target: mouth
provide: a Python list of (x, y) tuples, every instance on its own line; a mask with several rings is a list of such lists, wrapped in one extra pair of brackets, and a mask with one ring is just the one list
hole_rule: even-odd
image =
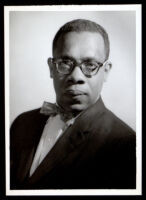
[(69, 95), (74, 96), (86, 95), (86, 93), (82, 91), (78, 90), (74, 90), (71, 89), (67, 90), (66, 90), (65, 94)]

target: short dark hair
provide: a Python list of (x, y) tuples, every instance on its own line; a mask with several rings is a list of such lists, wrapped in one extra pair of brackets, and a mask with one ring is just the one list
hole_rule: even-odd
[(54, 38), (53, 43), (53, 53), (54, 55), (54, 51), (57, 45), (57, 43), (59, 39), (62, 35), (64, 35), (69, 32), (84, 32), (82, 31), (95, 32), (100, 33), (104, 40), (106, 56), (106, 60), (108, 59), (110, 50), (110, 44), (108, 35), (104, 28), (100, 25), (92, 21), (83, 19), (76, 19), (78, 20), (74, 20), (69, 22), (65, 24), (59, 29)]

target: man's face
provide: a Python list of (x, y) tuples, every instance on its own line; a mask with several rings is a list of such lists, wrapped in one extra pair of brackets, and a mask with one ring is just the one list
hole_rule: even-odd
[[(49, 63), (51, 75), (52, 79), (53, 77), (55, 92), (56, 90), (56, 95), (57, 103), (61, 106), (68, 111), (75, 111), (79, 112), (87, 108), (96, 102), (100, 95), (101, 90), (110, 68), (108, 63), (101, 67), (98, 72), (94, 76), (90, 77), (85, 76), (79, 67), (75, 66), (73, 70), (70, 74), (65, 75), (57, 72), (55, 66)], [(57, 46), (54, 52), (54, 58), (65, 58), (70, 59), (75, 61), (79, 64), (84, 61), (91, 60), (98, 61), (96, 62), (104, 63), (105, 59), (105, 50), (104, 41), (101, 35), (97, 33), (87, 32), (70, 32), (61, 37), (60, 38), (57, 44)]]

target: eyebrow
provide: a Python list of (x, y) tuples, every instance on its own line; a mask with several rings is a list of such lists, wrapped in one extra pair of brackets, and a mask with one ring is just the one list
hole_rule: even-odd
[[(98, 61), (93, 57), (86, 57), (81, 60), (82, 62), (87, 61), (91, 61), (100, 62)], [(74, 57), (66, 55), (59, 57), (62, 59), (68, 59), (76, 62), (76, 59)]]
[(75, 62), (75, 59), (74, 58), (70, 56), (65, 55), (60, 57), (61, 59), (65, 59), (74, 60)]
[(95, 57), (87, 57), (83, 58), (83, 61), (91, 61), (100, 62), (98, 61), (97, 61)]

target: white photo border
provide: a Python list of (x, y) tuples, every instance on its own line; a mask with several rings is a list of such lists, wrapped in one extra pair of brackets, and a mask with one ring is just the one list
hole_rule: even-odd
[[(103, 196), (112, 195), (142, 195), (142, 123), (142, 104), (141, 106), (142, 98), (142, 65), (141, 54), (142, 56), (141, 47), (142, 40), (141, 35), (141, 16), (142, 4), (131, 4), (123, 5), (81, 5), (80, 6), (76, 5), (42, 6), (4, 6), (4, 52), (5, 58), (4, 56), (5, 69), (4, 67), (5, 73), (5, 141), (6, 163), (6, 196), (22, 195), (26, 196), (33, 195), (37, 196), (38, 195), (46, 196), (51, 195), (51, 196), (80, 195), (93, 195), (91, 196), (100, 195), (105, 195)], [(57, 12), (64, 11), (136, 11), (136, 134), (136, 143), (137, 141), (136, 150), (137, 162), (136, 166), (137, 170), (136, 183), (136, 189), (89, 189), (67, 190), (62, 189), (60, 190), (45, 189), (41, 190), (11, 190), (10, 187), (10, 148), (9, 150), (10, 142), (9, 134), (10, 128), (10, 106), (9, 108), (10, 102), (10, 90), (9, 85), (10, 81), (9, 76), (9, 17), (10, 11), (59, 11)]]

